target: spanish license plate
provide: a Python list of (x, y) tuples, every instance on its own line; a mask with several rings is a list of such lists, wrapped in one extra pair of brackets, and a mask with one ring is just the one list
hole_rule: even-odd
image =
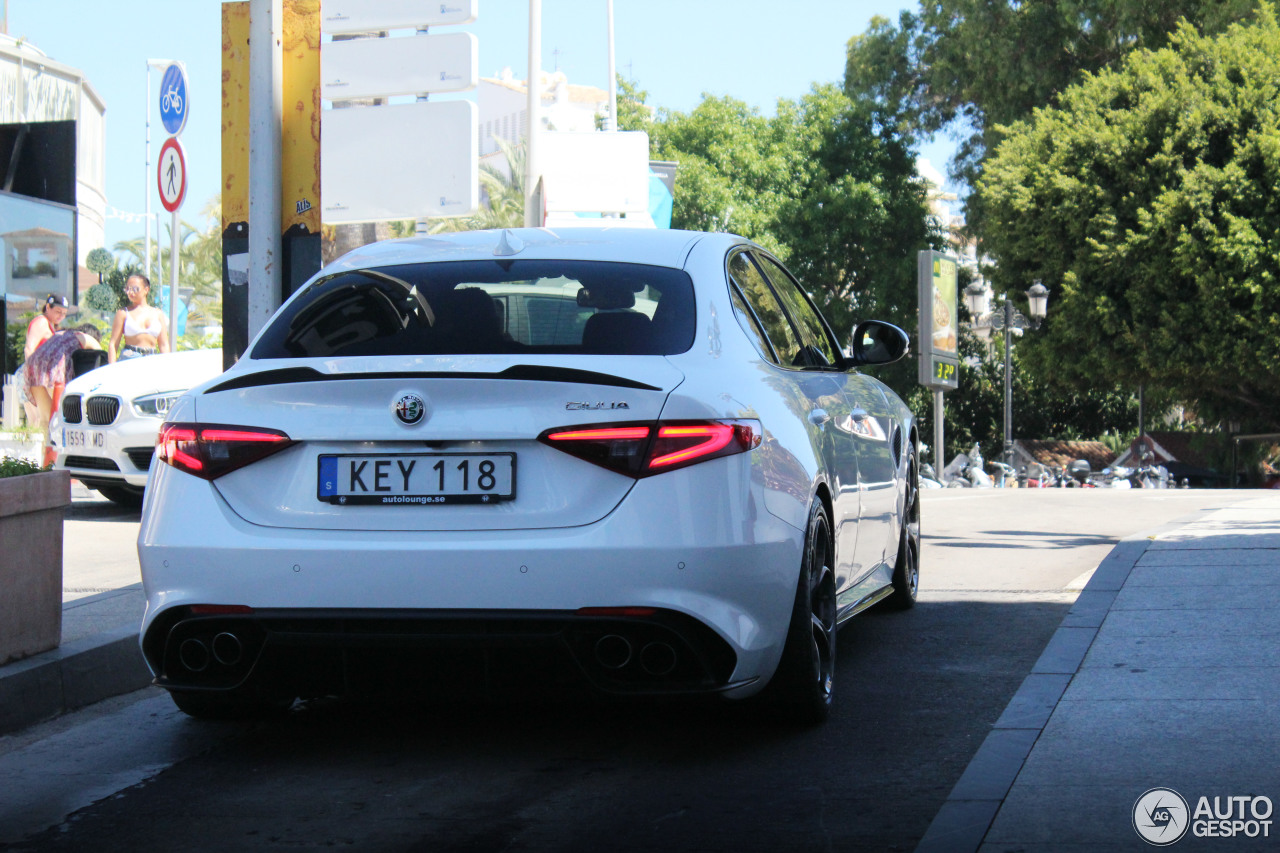
[(462, 453), (424, 453), (420, 454), (362, 454), (320, 455), (318, 462), (318, 499), (333, 504), (428, 505), (475, 503), (494, 503), (513, 499), (515, 495), (515, 453), (472, 454)]
[(105, 436), (102, 432), (63, 428), (63, 448), (82, 448), (89, 447), (102, 448), (105, 444)]

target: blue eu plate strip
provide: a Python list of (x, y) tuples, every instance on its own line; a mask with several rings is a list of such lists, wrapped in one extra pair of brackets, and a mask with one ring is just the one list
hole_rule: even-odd
[(333, 456), (322, 456), (319, 460), (319, 496), (323, 498), (337, 494), (338, 481), (337, 458)]

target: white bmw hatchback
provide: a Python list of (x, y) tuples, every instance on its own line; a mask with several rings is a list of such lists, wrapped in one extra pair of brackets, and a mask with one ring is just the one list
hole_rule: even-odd
[(859, 368), (903, 358), (908, 338), (893, 325), (864, 321), (845, 353), (800, 286), (773, 257), (747, 240), (726, 234), (586, 228), (471, 233), (371, 244), (326, 267), (278, 310), (233, 368), (176, 401), (161, 431), (138, 544), (147, 604), (141, 640), (147, 663), (181, 709), (197, 716), (241, 715), (336, 693), (575, 682), (612, 694), (712, 693), (738, 700), (762, 693), (798, 720), (822, 720), (832, 703), (836, 626), (880, 600), (912, 605), (919, 575), (918, 424), (898, 397)]
[(54, 468), (69, 470), (72, 476), (116, 503), (137, 508), (142, 502), (159, 431), (170, 405), (188, 389), (222, 372), (222, 350), (215, 349), (165, 353), (125, 360), (93, 369), (67, 383), (59, 410), (52, 415), (49, 438), (56, 453)]

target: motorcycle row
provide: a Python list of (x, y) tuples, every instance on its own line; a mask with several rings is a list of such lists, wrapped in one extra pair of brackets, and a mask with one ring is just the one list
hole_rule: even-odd
[(987, 473), (979, 447), (975, 444), (969, 454), (957, 454), (939, 475), (929, 463), (921, 464), (921, 486), (925, 488), (1104, 488), (1122, 489), (1143, 488), (1189, 488), (1188, 480), (1177, 482), (1163, 465), (1155, 465), (1153, 454), (1145, 454), (1139, 467), (1109, 466), (1095, 473), (1086, 459), (1076, 459), (1060, 469), (1035, 463), (1016, 471), (1010, 466), (997, 460), (989, 463), (994, 475)]

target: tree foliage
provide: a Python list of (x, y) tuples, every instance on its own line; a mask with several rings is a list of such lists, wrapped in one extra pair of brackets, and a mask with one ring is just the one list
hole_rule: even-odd
[(986, 247), (998, 260), (997, 277), (1010, 282), (1060, 282), (1047, 328), (1032, 341), (1033, 359), (1041, 372), (1080, 391), (1103, 381), (1153, 385), (1192, 405), (1203, 416), (1227, 418), (1270, 428), (1280, 422), (1280, 111), (1280, 32), (1272, 6), (1263, 6), (1255, 23), (1234, 25), (1217, 37), (1202, 35), (1189, 25), (1179, 27), (1166, 49), (1134, 52), (1121, 68), (1092, 75), (1061, 93), (1059, 109), (1037, 109), (1030, 119), (1002, 129), (1008, 136), (990, 160), (979, 190), (987, 212)]
[(817, 85), (800, 101), (779, 100), (775, 117), (767, 117), (734, 98), (705, 96), (692, 112), (650, 111), (643, 104), (644, 93), (622, 80), (619, 97), (620, 127), (648, 131), (653, 158), (678, 162), (672, 227), (707, 231), (730, 231), (750, 238), (776, 254), (804, 284), (843, 341), (847, 339), (856, 320), (876, 317), (910, 329), (914, 326), (916, 252), (940, 245), (941, 236), (927, 218), (925, 184), (916, 174), (913, 153), (900, 138), (876, 131), (869, 111), (847, 97), (835, 85)]
[[(1024, 352), (1038, 330), (1013, 339), (1012, 399), (1013, 431), (1014, 438), (1073, 440), (1095, 440), (1106, 436), (1132, 433), (1137, 421), (1137, 400), (1131, 392), (1108, 385), (1077, 391), (1040, 378), (1041, 372), (1029, 369)], [(1004, 388), (1003, 341), (998, 332), (988, 344), (965, 330), (960, 336), (960, 355), (964, 362), (958, 389), (945, 393), (945, 461), (979, 443), (986, 459), (998, 459), (1003, 447)], [(921, 386), (907, 399), (923, 425), (932, 423), (932, 395)], [(932, 429), (925, 429), (925, 440), (932, 442)]]
[(85, 266), (92, 272), (103, 275), (115, 266), (114, 258), (109, 251), (102, 247), (98, 247), (89, 251), (86, 256)]
[[(188, 324), (194, 326), (221, 323), (222, 267), (223, 262), (220, 195), (212, 198), (200, 211), (207, 224), (202, 231), (184, 220), (179, 222), (179, 287), (190, 287), (193, 292), (188, 304)], [(131, 259), (126, 265), (130, 273), (144, 269), (161, 270), (161, 274), (152, 283), (151, 302), (158, 305), (159, 287), (167, 286), (170, 272), (171, 238), (166, 237), (158, 244), (151, 242), (149, 259), (147, 258), (145, 237), (139, 237), (117, 242), (113, 249)], [(123, 278), (115, 289), (120, 300), (118, 308), (128, 304), (123, 295)]]
[[(848, 42), (845, 92), (875, 105), (878, 121), (916, 139), (946, 129), (962, 140), (952, 168), (953, 175), (973, 187), (985, 156), (1000, 140), (1000, 127), (1026, 117), (1033, 109), (1054, 104), (1059, 93), (1088, 74), (1113, 66), (1132, 50), (1162, 48), (1181, 18), (1213, 34), (1253, 13), (1258, 0), (931, 0), (921, 0), (919, 12), (903, 11), (896, 25), (881, 17), (874, 18), (868, 31)], [(970, 225), (976, 224), (980, 210), (969, 210)]]

